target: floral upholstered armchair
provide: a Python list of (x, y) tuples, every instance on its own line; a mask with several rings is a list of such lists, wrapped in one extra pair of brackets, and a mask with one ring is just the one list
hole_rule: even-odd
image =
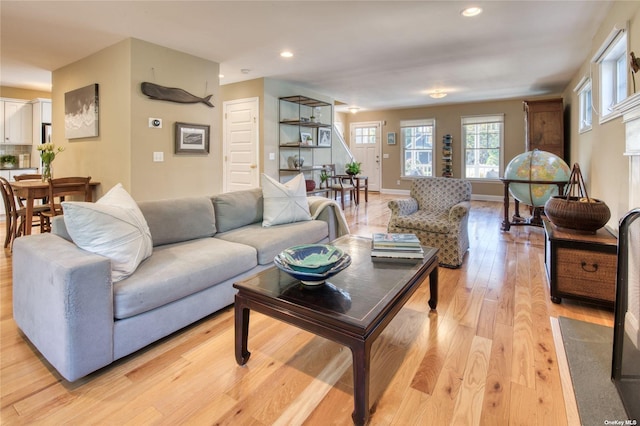
[(388, 226), (388, 233), (414, 233), (420, 240), (422, 245), (439, 248), (438, 258), (441, 266), (456, 268), (462, 265), (465, 254), (469, 247), (468, 228), (467, 230), (472, 188), (469, 181), (458, 179), (438, 177), (434, 178), (418, 178), (413, 181), (409, 199), (392, 200), (388, 204), (391, 211), (391, 215)]

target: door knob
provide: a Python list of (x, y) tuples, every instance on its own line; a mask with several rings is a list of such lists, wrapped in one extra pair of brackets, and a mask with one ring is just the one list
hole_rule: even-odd
[(256, 164), (252, 164), (251, 163), (250, 168), (254, 169), (258, 167), (257, 166)]

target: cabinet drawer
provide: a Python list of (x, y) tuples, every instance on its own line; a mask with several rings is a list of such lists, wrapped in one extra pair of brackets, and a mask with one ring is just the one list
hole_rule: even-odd
[(557, 250), (556, 264), (557, 268), (557, 287), (560, 292), (585, 296), (590, 298), (615, 301), (615, 288), (617, 264), (616, 254), (604, 253), (582, 250), (562, 248)]

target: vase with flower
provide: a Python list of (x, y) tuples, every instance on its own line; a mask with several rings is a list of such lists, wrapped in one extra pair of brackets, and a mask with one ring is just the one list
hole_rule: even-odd
[(62, 147), (56, 147), (54, 143), (49, 142), (49, 143), (40, 144), (37, 148), (40, 153), (42, 164), (42, 181), (45, 182), (53, 178), (53, 174), (52, 165), (53, 161), (56, 157), (56, 155), (65, 149)]

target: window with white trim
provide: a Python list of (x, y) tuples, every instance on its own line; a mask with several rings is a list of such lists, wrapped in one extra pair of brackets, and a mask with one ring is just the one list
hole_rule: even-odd
[(401, 177), (422, 176), (434, 176), (433, 171), (435, 123), (435, 119), (424, 119), (422, 120), (404, 120), (400, 122), (401, 131), (400, 136), (402, 147), (402, 156)]
[(600, 81), (599, 84), (600, 87), (599, 92), (600, 97), (598, 105), (600, 116), (600, 122), (604, 122), (619, 115), (614, 109), (617, 104), (627, 98), (627, 34), (626, 30), (615, 27), (591, 61), (598, 65)]
[(498, 114), (494, 115), (472, 116), (462, 117), (463, 161), (463, 177), (467, 179), (498, 180), (503, 174), (503, 166), (504, 114)]
[(590, 78), (584, 77), (573, 90), (578, 95), (579, 107), (579, 132), (582, 133), (591, 130), (592, 126), (592, 116), (593, 112), (592, 101), (592, 87)]

